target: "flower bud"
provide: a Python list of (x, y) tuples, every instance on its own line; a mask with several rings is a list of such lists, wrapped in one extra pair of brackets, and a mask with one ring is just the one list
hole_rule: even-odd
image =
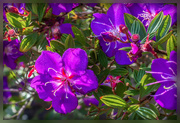
[(9, 29), (8, 31), (8, 35), (11, 36), (15, 35), (15, 30), (13, 29)]
[(139, 34), (133, 34), (131, 37), (132, 41), (135, 42), (139, 41), (140, 39), (140, 38)]
[(128, 29), (125, 25), (122, 24), (119, 26), (120, 32), (127, 34), (125, 33), (128, 33)]
[(103, 32), (100, 34), (104, 41), (107, 42), (114, 42), (120, 39), (114, 35), (113, 34), (112, 32)]

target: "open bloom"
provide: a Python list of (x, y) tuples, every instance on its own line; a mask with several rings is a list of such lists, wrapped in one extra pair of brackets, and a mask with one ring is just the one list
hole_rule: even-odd
[(120, 48), (125, 47), (129, 47), (130, 45), (130, 43), (121, 43), (126, 41), (129, 35), (127, 35), (128, 30), (126, 30), (125, 26), (121, 26), (125, 24), (124, 19), (124, 13), (129, 13), (129, 11), (124, 4), (118, 3), (116, 3), (112, 5), (107, 12), (107, 14), (102, 14), (96, 13), (92, 15), (96, 18), (91, 22), (91, 28), (94, 33), (94, 34), (98, 36), (100, 43), (100, 47), (101, 45), (102, 49), (108, 57), (113, 57), (115, 54), (115, 59), (118, 64), (123, 65), (127, 65), (132, 63), (134, 63), (130, 61), (127, 55), (127, 52), (122, 50), (117, 50)]
[(128, 4), (126, 5), (129, 9), (132, 15), (136, 16), (136, 17), (142, 21), (145, 26), (145, 27), (149, 27), (148, 26), (154, 17), (161, 11), (163, 11), (164, 15), (168, 15), (169, 14), (171, 16), (172, 20), (172, 25), (176, 23), (177, 19), (177, 7), (175, 5), (169, 4), (164, 5), (164, 3), (135, 3), (131, 4)]
[(82, 94), (85, 94), (96, 89), (98, 86), (98, 81), (96, 76), (92, 70), (87, 70), (88, 60), (88, 59), (87, 55), (85, 51), (79, 48), (69, 48), (69, 49), (65, 51), (62, 57), (57, 53), (56, 53), (49, 51), (43, 51), (42, 53), (36, 61), (35, 66), (36, 70), (39, 75), (34, 78), (31, 83), (31, 87), (35, 88), (37, 92), (39, 95), (39, 97), (45, 101), (52, 101), (52, 106), (58, 113), (62, 113), (64, 114), (69, 113), (76, 108), (78, 104), (78, 100), (74, 92), (78, 92)]
[(162, 84), (161, 85), (154, 96), (155, 101), (162, 107), (171, 110), (173, 110), (177, 108), (177, 84), (176, 86), (177, 78), (177, 52), (173, 51), (170, 54), (170, 59), (169, 61), (164, 59), (160, 58), (153, 60), (151, 67), (152, 72), (148, 72), (146, 73), (151, 73), (153, 77), (158, 81), (156, 82), (154, 82), (147, 85), (147, 86), (150, 85), (158, 83)]
[(10, 69), (15, 69), (17, 65), (16, 62), (17, 58), (23, 55), (23, 53), (19, 51), (19, 47), (20, 47), (18, 39), (14, 39), (16, 40), (12, 40), (11, 42), (7, 41), (3, 41), (3, 64), (7, 65), (5, 66), (12, 68)]

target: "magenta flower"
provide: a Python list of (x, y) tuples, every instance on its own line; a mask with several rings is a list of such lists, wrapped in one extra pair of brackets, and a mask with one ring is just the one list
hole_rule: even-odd
[(161, 85), (157, 91), (155, 95), (153, 95), (155, 100), (161, 107), (171, 110), (175, 110), (177, 107), (177, 84), (176, 86), (177, 78), (177, 52), (173, 51), (170, 54), (170, 59), (169, 61), (164, 59), (160, 58), (153, 60), (151, 67), (151, 72), (148, 71), (147, 73), (151, 73), (153, 77), (158, 81), (156, 82), (154, 82), (147, 85), (147, 86), (150, 85), (158, 83), (162, 84)]
[(126, 5), (129, 9), (132, 15), (133, 15), (142, 21), (145, 26), (148, 27), (148, 26), (154, 17), (161, 11), (163, 11), (164, 15), (168, 15), (169, 14), (171, 16), (172, 20), (172, 25), (176, 23), (177, 21), (177, 7), (171, 4), (167, 4), (165, 5), (162, 3), (135, 3), (131, 4), (128, 4)]
[(62, 57), (57, 53), (52, 52), (48, 51), (43, 51), (42, 53), (36, 61), (35, 65), (36, 71), (40, 74), (34, 78), (31, 83), (31, 87), (35, 88), (40, 98), (44, 100), (45, 101), (52, 101), (52, 106), (55, 110), (56, 112), (65, 114), (70, 112), (76, 108), (78, 104), (78, 100), (74, 92), (78, 92), (82, 94), (86, 94), (94, 90), (98, 87), (98, 81), (96, 76), (92, 70), (87, 70), (88, 60), (88, 59), (87, 55), (85, 51), (79, 48), (69, 48), (69, 49), (65, 51)]
[(19, 51), (20, 43), (19, 45), (20, 41), (19, 43), (18, 39), (14, 39), (16, 40), (12, 40), (11, 42), (7, 41), (3, 41), (3, 64), (7, 65), (5, 66), (12, 68), (10, 69), (15, 69), (17, 65), (16, 62), (17, 58), (23, 55), (23, 53)]
[(117, 50), (120, 48), (125, 47), (129, 47), (130, 45), (130, 43), (122, 43), (120, 42), (125, 42), (128, 37), (127, 33), (127, 29), (126, 31), (123, 29), (126, 29), (125, 26), (121, 26), (125, 24), (124, 19), (124, 13), (130, 13), (129, 11), (124, 4), (118, 3), (116, 3), (112, 5), (107, 12), (107, 14), (102, 14), (96, 13), (92, 15), (96, 18), (91, 22), (91, 28), (95, 35), (97, 35), (100, 41), (100, 45), (102, 48), (102, 49), (108, 57), (112, 57), (115, 56), (115, 59), (118, 64), (123, 65), (127, 65), (132, 63), (134, 63), (130, 61), (127, 55), (127, 52), (122, 50)]
[(113, 77), (112, 75), (108, 75), (108, 76), (104, 82), (103, 86), (104, 85), (108, 85), (107, 86), (109, 85), (105, 83), (110, 83), (111, 89), (112, 87), (112, 91), (115, 95), (115, 89), (118, 83), (121, 83), (119, 82), (124, 83), (120, 80), (118, 80), (122, 77), (120, 76)]

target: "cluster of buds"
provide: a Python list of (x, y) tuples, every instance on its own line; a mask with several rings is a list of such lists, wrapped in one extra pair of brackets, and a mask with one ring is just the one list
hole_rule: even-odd
[(3, 39), (8, 39), (8, 41), (11, 41), (11, 37), (14, 38), (14, 37), (17, 38), (18, 34), (16, 33), (14, 29), (11, 29), (10, 26), (9, 28), (7, 24), (6, 27), (8, 30), (9, 31), (5, 31)]
[(133, 34), (131, 38), (132, 41), (131, 46), (132, 48), (127, 54), (131, 61), (137, 62), (135, 61), (140, 57), (141, 57), (143, 52), (150, 52), (157, 58), (158, 58), (157, 54), (154, 50), (152, 46), (149, 44), (154, 41), (150, 40), (149, 39), (149, 34), (148, 34), (145, 44), (140, 44), (140, 36), (137, 34)]
[(106, 79), (104, 83), (109, 83), (109, 81), (112, 88), (112, 91), (115, 95), (115, 89), (118, 83), (121, 83), (119, 82), (124, 83), (120, 80), (118, 80), (122, 77), (120, 76), (118, 76), (114, 77), (110, 75), (109, 75), (108, 79)]

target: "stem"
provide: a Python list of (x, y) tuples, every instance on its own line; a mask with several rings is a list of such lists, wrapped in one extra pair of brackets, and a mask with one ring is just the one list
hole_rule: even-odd
[(125, 112), (124, 113), (122, 117), (121, 120), (123, 120), (126, 115), (128, 112), (127, 111)]

